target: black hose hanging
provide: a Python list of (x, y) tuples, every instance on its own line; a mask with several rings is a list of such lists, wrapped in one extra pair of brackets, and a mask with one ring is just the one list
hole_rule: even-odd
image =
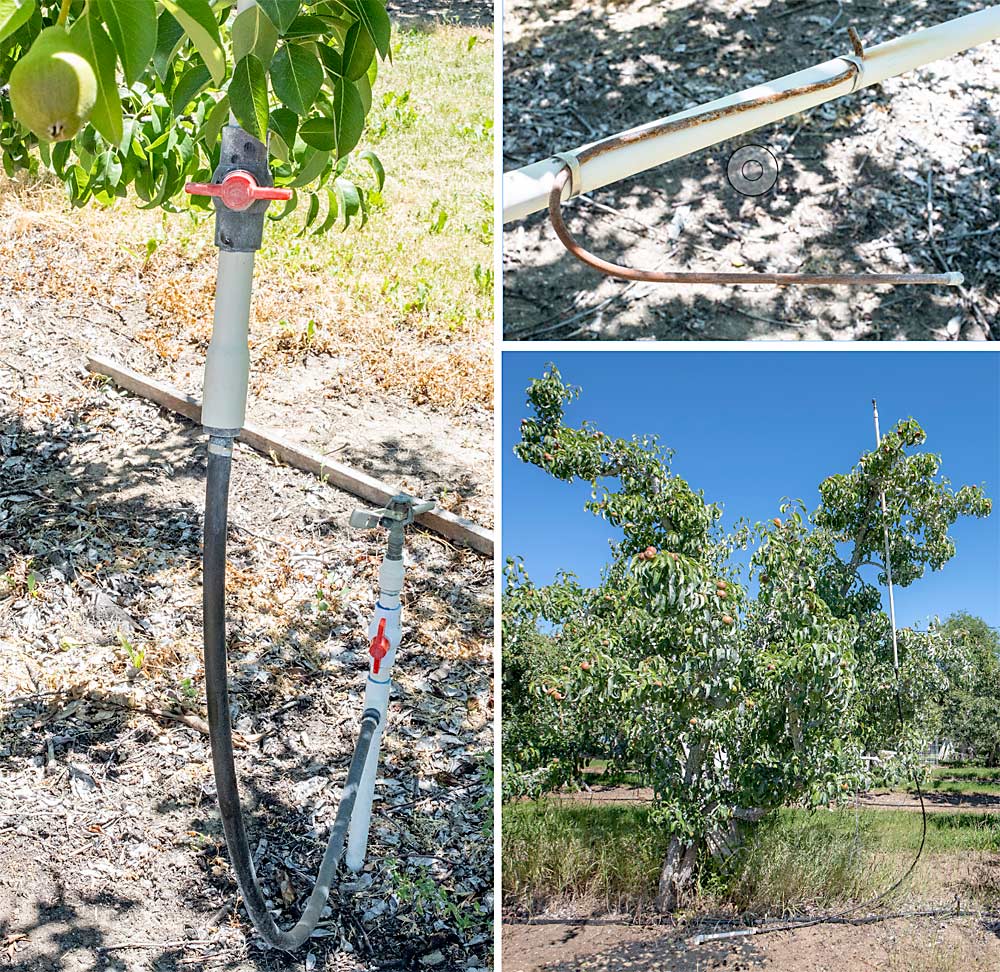
[(273, 947), (291, 951), (305, 943), (316, 927), (328, 897), (343, 850), (357, 791), (380, 715), (373, 709), (365, 710), (337, 813), (314, 887), (299, 921), (287, 932), (279, 928), (269, 912), (256, 875), (244, 825), (235, 768), (228, 691), (225, 622), (225, 577), (228, 500), (233, 442), (232, 438), (212, 435), (209, 442), (204, 535), (203, 592), (206, 692), (213, 763), (219, 807), (231, 863), (248, 913), (259, 934)]

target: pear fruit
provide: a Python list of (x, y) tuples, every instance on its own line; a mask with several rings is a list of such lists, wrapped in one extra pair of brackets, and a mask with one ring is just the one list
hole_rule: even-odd
[(17, 119), (43, 141), (56, 142), (73, 138), (87, 122), (97, 99), (97, 81), (94, 69), (65, 28), (57, 25), (43, 30), (27, 53), (20, 59), (11, 72), (9, 83), (12, 106)]

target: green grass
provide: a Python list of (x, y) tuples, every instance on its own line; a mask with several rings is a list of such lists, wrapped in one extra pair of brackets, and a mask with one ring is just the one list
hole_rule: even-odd
[(1000, 795), (1000, 768), (994, 768), (959, 764), (937, 766), (932, 769), (927, 785), (928, 790), (936, 792), (963, 794), (980, 794), (992, 796)]
[(667, 846), (667, 838), (651, 823), (649, 808), (643, 805), (575, 805), (542, 801), (505, 804), (502, 817), (502, 870), (505, 902), (535, 910), (554, 900), (588, 901), (610, 910), (632, 910), (655, 898), (659, 867)]
[[(297, 220), (272, 224), (261, 259), (276, 270), (304, 268), (334, 275), (338, 289), (354, 298), (359, 309), (419, 318), (422, 326), (437, 335), (466, 331), (477, 322), (492, 321), (492, 292), (477, 284), (475, 267), (492, 268), (493, 217), (492, 196), (492, 46), (489, 33), (454, 26), (424, 31), (399, 31), (395, 36), (392, 63), (381, 65), (367, 131), (358, 150), (370, 147), (380, 158), (387, 172), (387, 185), (366, 227), (360, 232), (334, 233), (321, 238), (299, 238)], [(362, 164), (358, 178), (366, 178)]]
[[(711, 863), (701, 871), (698, 906), (781, 913), (811, 906), (831, 907), (871, 897), (888, 887), (903, 871), (920, 843), (920, 814), (879, 809), (823, 811), (783, 810), (750, 831), (744, 848), (723, 866)], [(585, 805), (541, 801), (507, 804), (503, 811), (503, 888), (505, 904), (535, 911), (557, 902), (576, 901), (607, 910), (641, 911), (652, 905), (667, 838), (652, 820), (649, 808), (641, 805)], [(921, 894), (934, 885), (933, 855), (1000, 851), (1000, 815), (929, 813), (924, 867), (917, 876), (917, 889)]]

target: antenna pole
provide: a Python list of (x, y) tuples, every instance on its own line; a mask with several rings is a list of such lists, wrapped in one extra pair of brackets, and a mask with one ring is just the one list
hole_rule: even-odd
[[(895, 673), (899, 673), (898, 645), (894, 599), (894, 592), (890, 558), (888, 523), (884, 527), (884, 563), (888, 584), (889, 607), (892, 632), (893, 662)], [(876, 400), (872, 398), (876, 443), (877, 447), (881, 445), (881, 439), (879, 425), (879, 419)], [(884, 488), (880, 493), (881, 507), (883, 516), (887, 516), (887, 506)]]

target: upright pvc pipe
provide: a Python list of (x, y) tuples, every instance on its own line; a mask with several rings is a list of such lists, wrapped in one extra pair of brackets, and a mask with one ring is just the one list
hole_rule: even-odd
[[(894, 669), (898, 677), (899, 669), (898, 646), (894, 600), (894, 592), (890, 558), (889, 533), (888, 524), (884, 522), (884, 564), (886, 569), (892, 636), (893, 658)], [(881, 444), (881, 439), (879, 425), (879, 419), (876, 400), (872, 399), (877, 449)], [(881, 508), (883, 517), (887, 517), (887, 505), (884, 489), (880, 494)]]
[(245, 420), (250, 364), (248, 341), (255, 253), (219, 251), (219, 257), (213, 331), (207, 354), (204, 374), (202, 423), (206, 428), (221, 430), (241, 430)]
[(364, 866), (370, 828), (371, 813), (382, 738), (391, 686), (391, 675), (401, 636), (401, 591), (405, 574), (401, 546), (396, 551), (390, 531), (390, 545), (379, 572), (379, 593), (373, 618), (369, 628), (369, 638), (372, 642), (382, 634), (389, 642), (388, 650), (383, 658), (370, 657), (364, 700), (364, 710), (371, 709), (378, 713), (379, 719), (365, 765), (350, 823), (345, 861), (350, 870), (357, 872)]
[[(580, 165), (578, 192), (588, 192), (806, 110), (849, 93), (1000, 37), (1000, 4), (978, 12), (885, 42), (865, 51), (858, 78), (823, 88), (844, 71), (845, 57), (838, 57), (812, 67), (637, 127), (624, 134), (635, 137), (630, 144), (595, 157)], [(567, 165), (562, 159), (552, 157), (503, 174), (503, 222), (522, 219), (546, 208), (554, 177)], [(755, 100), (762, 96), (817, 85), (819, 89), (683, 130), (643, 138), (643, 134), (671, 121)], [(593, 142), (574, 150), (573, 155), (600, 142)], [(569, 198), (571, 190), (569, 185), (563, 192), (563, 199)]]

